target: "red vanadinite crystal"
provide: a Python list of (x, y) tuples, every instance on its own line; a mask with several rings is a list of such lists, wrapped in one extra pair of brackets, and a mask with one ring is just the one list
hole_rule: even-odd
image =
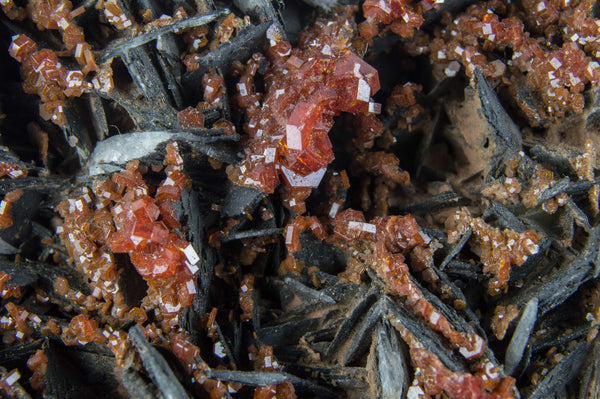
[(23, 59), (31, 54), (37, 50), (37, 46), (35, 42), (25, 35), (20, 34), (12, 37), (12, 41), (9, 50), (9, 54), (15, 59), (19, 62), (23, 62)]
[[(176, 143), (169, 143), (166, 150), (166, 178), (157, 189), (155, 199), (148, 194), (151, 190), (144, 181), (142, 175), (147, 170), (137, 161), (130, 162), (125, 169), (106, 181), (95, 183), (93, 192), (85, 187), (81, 197), (64, 201), (57, 208), (64, 220), (58, 232), (78, 267), (90, 278), (96, 298), (103, 298), (113, 303), (112, 313), (125, 315), (128, 311), (132, 319), (141, 320), (146, 317), (144, 310), (129, 309), (122, 301), (122, 296), (118, 288), (118, 275), (113, 253), (128, 253), (132, 264), (148, 284), (148, 295), (150, 303), (160, 307), (167, 323), (165, 327), (170, 328), (180, 309), (191, 306), (196, 293), (194, 278), (198, 270), (199, 257), (193, 247), (178, 233), (171, 230), (180, 227), (171, 202), (178, 200), (187, 180), (183, 170), (183, 161)], [(61, 291), (69, 292), (68, 286)]]
[(301, 233), (310, 228), (317, 237), (321, 240), (325, 239), (327, 235), (324, 227), (320, 221), (318, 220), (316, 216), (299, 216), (286, 226), (285, 237), (285, 243), (288, 251), (292, 253), (301, 250), (301, 245), (299, 239)]
[[(86, 10), (83, 6), (72, 11), (72, 2), (64, 0), (31, 0), (26, 10), (30, 12), (30, 17), (37, 25), (40, 30), (50, 29), (61, 31), (65, 48), (72, 54), (77, 62), (83, 67), (82, 71), (65, 69), (58, 61), (58, 56), (54, 51), (47, 49), (36, 51), (37, 46), (30, 38), (21, 34), (13, 36), (9, 51), (10, 55), (22, 64), (23, 87), (26, 93), (36, 93), (41, 97), (40, 114), (43, 118), (62, 126), (66, 123), (64, 112), (64, 101), (66, 97), (76, 97), (81, 95), (85, 89), (92, 86), (84, 78), (90, 71), (97, 71), (98, 75), (91, 80), (96, 89), (106, 92), (110, 91), (113, 86), (111, 69), (107, 66), (99, 69), (95, 62), (90, 45), (85, 42), (84, 30), (75, 24), (73, 19)], [(14, 3), (8, 17), (16, 17), (13, 13)], [(5, 12), (10, 4), (2, 2)]]
[(218, 74), (213, 72), (205, 73), (202, 79), (203, 91), (203, 97), (204, 101), (208, 103), (212, 103), (222, 95), (224, 91), (224, 79)]
[(0, 203), (0, 228), (6, 228), (12, 226), (13, 222), (11, 216), (12, 204), (18, 201), (23, 194), (23, 189), (17, 189), (6, 194), (4, 198)]
[(377, 35), (379, 32), (377, 25), (380, 23), (387, 25), (395, 33), (403, 37), (412, 37), (416, 29), (420, 27), (425, 20), (421, 14), (426, 11), (438, 5), (438, 1), (424, 0), (417, 2), (409, 0), (366, 0), (363, 4), (363, 11), (366, 21), (362, 22), (360, 26), (360, 32), (362, 36), (369, 39)]
[[(273, 39), (267, 53), (270, 63), (265, 76), (267, 90), (264, 96), (254, 91), (252, 83), (261, 63), (265, 61), (263, 55), (255, 55), (248, 63), (237, 86), (238, 92), (234, 99), (237, 106), (246, 110), (248, 122), (244, 127), (249, 136), (246, 146), (246, 157), (239, 167), (228, 167), (228, 175), (235, 183), (255, 187), (267, 192), (273, 192), (281, 176), (289, 187), (316, 187), (320, 182), (328, 165), (334, 157), (328, 133), (333, 125), (333, 117), (343, 112), (358, 114), (367, 114), (377, 108), (372, 105), (371, 97), (379, 88), (378, 72), (350, 50), (350, 42), (353, 32), (348, 13), (341, 15), (338, 20), (327, 24), (320, 22), (311, 30), (302, 33), (298, 49), (292, 49), (289, 43)], [(237, 70), (243, 67), (238, 63)]]
[(27, 176), (27, 171), (17, 164), (13, 164), (0, 161), (0, 177), (8, 176), (11, 179), (24, 177)]

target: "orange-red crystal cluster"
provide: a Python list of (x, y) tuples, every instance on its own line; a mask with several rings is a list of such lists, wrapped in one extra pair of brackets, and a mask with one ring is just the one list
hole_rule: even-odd
[(449, 230), (448, 239), (450, 243), (456, 242), (468, 229), (472, 229), (476, 244), (478, 245), (481, 253), (480, 257), (483, 264), (483, 272), (494, 274), (488, 285), (488, 294), (497, 295), (506, 290), (510, 275), (511, 267), (515, 265), (520, 266), (526, 261), (528, 257), (538, 252), (541, 237), (534, 230), (529, 230), (519, 233), (509, 229), (500, 230), (485, 223), (482, 219), (472, 217), (466, 209), (457, 212), (446, 221), (446, 226)]
[(0, 161), (0, 178), (6, 176), (12, 179), (21, 178), (27, 176), (27, 170), (17, 164)]
[[(191, 343), (191, 339), (185, 332), (179, 332), (172, 335), (170, 339), (170, 348), (184, 368), (193, 378), (193, 382), (202, 386), (205, 391), (210, 394), (210, 398), (221, 398), (225, 397), (226, 393), (235, 393), (243, 386), (238, 382), (224, 382), (207, 378), (203, 371), (210, 367), (204, 362), (200, 356), (201, 352), (199, 348)], [(210, 313), (208, 324), (209, 332), (209, 336), (212, 336), (210, 329), (216, 315), (216, 308)], [(215, 353), (216, 357), (221, 357), (221, 350), (216, 348)], [(215, 346), (221, 345), (222, 349), (222, 344), (218, 341)]]
[[(464, 65), (467, 75), (471, 76), (475, 68), (480, 68), (487, 77), (496, 79), (504, 77), (508, 66), (501, 60), (497, 59), (490, 62), (484, 52), (491, 53), (511, 48), (513, 57), (507, 61), (512, 72), (521, 72), (512, 76), (514, 86), (521, 84), (515, 80), (520, 76), (524, 78), (524, 82), (542, 99), (545, 109), (535, 110), (545, 117), (562, 117), (567, 112), (581, 113), (585, 103), (583, 93), (586, 84), (600, 80), (600, 64), (588, 56), (580, 47), (580, 38), (586, 43), (596, 41), (599, 26), (584, 17), (583, 11), (574, 12), (587, 29), (583, 40), (576, 31), (571, 30), (571, 40), (566, 40), (559, 49), (551, 44), (544, 45), (526, 31), (523, 22), (517, 17), (500, 18), (493, 10), (497, 8), (499, 13), (506, 8), (503, 2), (492, 1), (470, 6), (465, 13), (450, 22), (430, 43), (430, 56), (434, 61), (449, 65), (457, 59)], [(538, 1), (531, 9), (547, 10), (546, 1)], [(528, 109), (523, 110), (529, 115)]]
[[(481, 356), (486, 345), (482, 338), (476, 335), (457, 331), (443, 315), (437, 311), (433, 305), (425, 299), (421, 291), (411, 278), (408, 266), (405, 262), (405, 254), (410, 250), (426, 249), (432, 240), (421, 231), (415, 219), (411, 215), (399, 216), (374, 217), (371, 221), (367, 222), (362, 211), (347, 209), (337, 213), (333, 219), (333, 236), (351, 244), (361, 242), (369, 248), (357, 262), (353, 259), (349, 260), (349, 265), (353, 265), (358, 273), (364, 272), (364, 268), (355, 263), (365, 262), (370, 265), (382, 280), (386, 283), (387, 289), (391, 294), (405, 298), (405, 303), (415, 314), (424, 319), (433, 330), (438, 332), (452, 343), (465, 358), (469, 359)], [(299, 216), (286, 226), (285, 236), (287, 249), (292, 253), (301, 249), (299, 234), (310, 228), (320, 240), (329, 237), (325, 228), (315, 216)], [(351, 278), (355, 281), (361, 276)]]
[(93, 191), (85, 188), (81, 197), (64, 201), (57, 208), (65, 221), (57, 230), (75, 263), (90, 280), (94, 291), (93, 296), (114, 302), (113, 311), (116, 316), (122, 316), (128, 309), (122, 300), (117, 282), (118, 272), (114, 257), (114, 253), (128, 253), (132, 264), (148, 284), (148, 297), (151, 303), (161, 309), (164, 319), (176, 322), (177, 314), (182, 308), (191, 306), (196, 293), (195, 280), (199, 258), (192, 245), (173, 229), (180, 227), (172, 203), (180, 198), (180, 192), (188, 182), (183, 170), (183, 162), (176, 143), (170, 143), (167, 147), (166, 164), (166, 179), (157, 187), (155, 197), (149, 196), (153, 189), (144, 182), (142, 174), (146, 170), (136, 161), (129, 162), (127, 168), (106, 181), (94, 183)]
[[(253, 399), (296, 399), (297, 397), (294, 387), (291, 382), (287, 381), (282, 382), (284, 383), (255, 388)], [(274, 356), (273, 350), (273, 346), (261, 346), (259, 349), (257, 354), (253, 355), (255, 364), (255, 369), (260, 370), (273, 372), (279, 370), (279, 365)]]
[(264, 96), (256, 91), (253, 84), (254, 77), (267, 60), (261, 54), (255, 54), (247, 64), (237, 86), (237, 94), (232, 98), (238, 107), (246, 110), (247, 120), (245, 130), (249, 136), (245, 146), (246, 156), (239, 166), (227, 168), (231, 180), (239, 184), (258, 188), (266, 192), (272, 193), (282, 177), (289, 187), (316, 187), (320, 182), (328, 165), (334, 158), (328, 133), (333, 125), (333, 117), (341, 112), (364, 115), (365, 118), (376, 119), (375, 113), (379, 108), (370, 98), (379, 88), (378, 72), (350, 50), (351, 40), (354, 33), (348, 12), (335, 21), (319, 22), (311, 29), (301, 35), (298, 48), (292, 49), (290, 43), (272, 38), (267, 54), (268, 62), (265, 78), (267, 89)]
[(11, 297), (19, 298), (21, 295), (21, 290), (19, 286), (15, 286), (7, 284), (11, 277), (5, 272), (0, 272), (0, 296), (3, 299), (7, 299)]
[(515, 379), (511, 377), (503, 377), (497, 367), (488, 361), (478, 363), (478, 370), (474, 374), (454, 372), (447, 368), (436, 355), (427, 348), (397, 320), (392, 319), (391, 323), (400, 333), (403, 339), (409, 345), (411, 358), (415, 366), (415, 379), (407, 394), (408, 398), (422, 398), (443, 395), (453, 399), (461, 399), (465, 398), (476, 399), (506, 399), (515, 397)]
[(0, 203), (0, 228), (5, 228), (9, 227), (13, 225), (12, 216), (12, 205), (19, 200), (23, 193), (23, 189), (17, 189), (6, 194), (4, 198)]
[(390, 30), (395, 33), (403, 37), (412, 37), (417, 29), (423, 24), (424, 20), (422, 14), (443, 3), (443, 1), (435, 0), (422, 0), (417, 2), (410, 0), (366, 0), (363, 4), (363, 11), (366, 21), (362, 22), (359, 26), (361, 36), (369, 39), (372, 38), (380, 33), (378, 25), (382, 24), (386, 25), (384, 31)]
[[(41, 97), (40, 114), (45, 120), (50, 120), (59, 125), (64, 125), (66, 121), (64, 113), (65, 99), (69, 97), (78, 97), (87, 89), (93, 87), (99, 90), (108, 91), (113, 88), (111, 68), (100, 68), (96, 65), (90, 44), (85, 41), (83, 29), (73, 22), (75, 18), (86, 10), (83, 6), (73, 9), (72, 2), (65, 0), (32, 0), (23, 17), (28, 16), (35, 22), (40, 30), (60, 30), (64, 44), (69, 53), (73, 56), (82, 69), (67, 69), (60, 62), (57, 53), (49, 49), (37, 49), (36, 43), (30, 38), (23, 34), (13, 36), (9, 51), (12, 57), (22, 63), (22, 74), (24, 91), (31, 94), (37, 94)], [(93, 71), (98, 73), (91, 83), (85, 80), (86, 75)]]
[(32, 388), (37, 391), (41, 391), (44, 387), (44, 376), (46, 372), (47, 368), (48, 359), (43, 350), (39, 349), (27, 361), (27, 366), (33, 373), (29, 380)]
[(108, 22), (118, 30), (123, 30), (135, 26), (135, 22), (134, 22), (127, 17), (124, 11), (119, 4), (117, 0), (101, 0), (97, 2), (96, 7), (98, 9), (102, 9), (105, 17)]
[(468, 359), (480, 356), (485, 348), (485, 343), (482, 338), (476, 335), (457, 331), (443, 315), (436, 311), (433, 305), (424, 298), (421, 291), (411, 278), (403, 253), (418, 247), (423, 247), (429, 244), (431, 239), (422, 232), (412, 215), (376, 217), (367, 223), (362, 212), (352, 209), (348, 209), (338, 213), (335, 219), (334, 235), (343, 240), (350, 242), (357, 240), (362, 240), (371, 244), (373, 251), (369, 264), (386, 284), (388, 291), (393, 294), (405, 298), (405, 303), (415, 314), (424, 319), (433, 330), (438, 332), (456, 346), (461, 354)]

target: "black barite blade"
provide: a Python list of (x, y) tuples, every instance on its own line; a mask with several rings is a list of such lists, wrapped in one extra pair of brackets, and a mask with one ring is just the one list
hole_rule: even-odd
[(165, 360), (156, 349), (151, 346), (147, 341), (141, 328), (136, 325), (129, 330), (129, 336), (133, 344), (137, 350), (144, 366), (150, 377), (165, 398), (180, 399), (186, 399), (190, 397), (179, 382), (177, 378)]

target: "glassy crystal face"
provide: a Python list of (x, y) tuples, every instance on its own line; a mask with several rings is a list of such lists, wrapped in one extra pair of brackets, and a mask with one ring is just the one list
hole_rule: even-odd
[[(293, 49), (289, 43), (281, 41), (273, 41), (267, 52), (267, 58), (257, 54), (248, 62), (236, 87), (238, 92), (234, 99), (238, 107), (245, 109), (248, 119), (245, 129), (249, 136), (246, 145), (246, 157), (239, 166), (229, 168), (228, 175), (235, 183), (255, 187), (267, 192), (273, 192), (282, 177), (288, 187), (317, 187), (329, 163), (333, 161), (334, 155), (328, 134), (333, 125), (335, 116), (343, 112), (359, 115), (373, 113), (377, 108), (370, 97), (380, 89), (378, 71), (350, 50), (351, 29), (347, 19), (342, 15), (338, 20), (309, 32), (304, 32), (298, 48)], [(268, 88), (264, 95), (254, 92), (253, 81), (260, 65), (267, 61), (268, 65), (264, 78)]]
[[(181, 192), (187, 184), (187, 179), (183, 171), (183, 161), (176, 143), (171, 143), (166, 146), (165, 167), (166, 177), (156, 189), (154, 196), (150, 195), (154, 190), (143, 181), (143, 174), (147, 169), (137, 161), (130, 162), (125, 169), (102, 182), (96, 182), (92, 191), (85, 187), (80, 197), (64, 201), (57, 207), (64, 221), (58, 232), (75, 263), (88, 277), (97, 296), (112, 300), (116, 305), (119, 301), (118, 273), (114, 254), (122, 253), (128, 255), (132, 265), (148, 284), (148, 300), (161, 309), (164, 319), (174, 319), (180, 310), (191, 305), (196, 293), (195, 278), (199, 268), (195, 265), (201, 260), (192, 245), (176, 230), (180, 227), (172, 202), (179, 200)], [(122, 304), (115, 308), (114, 312), (136, 311)], [(136, 317), (144, 317), (138, 311)]]

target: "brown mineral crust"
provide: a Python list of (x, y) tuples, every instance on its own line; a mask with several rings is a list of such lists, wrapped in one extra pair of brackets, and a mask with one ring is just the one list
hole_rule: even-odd
[(18, 189), (13, 191), (8, 192), (0, 203), (0, 228), (7, 228), (13, 225), (12, 216), (12, 205), (19, 200), (23, 193), (23, 189)]
[(193, 107), (188, 107), (183, 110), (178, 112), (177, 116), (181, 127), (186, 128), (195, 128), (200, 129), (204, 128), (204, 123), (205, 119), (204, 114), (197, 109)]
[(426, 348), (399, 322), (392, 318), (391, 323), (400, 333), (404, 341), (408, 344), (412, 361), (416, 367), (415, 378), (425, 389), (425, 393), (432, 396), (444, 393), (451, 399), (504, 399), (515, 398), (515, 379), (511, 377), (501, 377), (497, 369), (489, 363), (484, 364), (480, 372), (473, 374), (453, 372), (443, 365), (439, 358)]
[(498, 305), (494, 310), (494, 314), (492, 318), (491, 326), (494, 333), (498, 340), (503, 340), (509, 326), (512, 321), (518, 317), (520, 313), (519, 309), (514, 305), (502, 306)]
[(539, 249), (538, 245), (541, 238), (534, 230), (528, 230), (520, 234), (510, 229), (500, 230), (485, 223), (482, 219), (472, 217), (467, 209), (462, 209), (446, 220), (446, 227), (449, 231), (447, 240), (451, 243), (455, 242), (471, 227), (475, 243), (479, 251), (484, 273), (490, 273), (494, 276), (488, 284), (488, 293), (493, 296), (507, 290), (511, 267), (514, 265), (521, 266), (529, 256), (537, 253)]
[(236, 87), (239, 93), (233, 98), (234, 104), (245, 110), (248, 119), (245, 130), (248, 135), (245, 145), (246, 157), (238, 167), (228, 167), (227, 173), (231, 180), (239, 184), (256, 187), (271, 194), (282, 176), (289, 187), (315, 187), (319, 184), (327, 166), (334, 158), (327, 133), (333, 125), (333, 117), (343, 111), (355, 114), (367, 114), (375, 108), (370, 98), (379, 88), (377, 71), (349, 50), (353, 33), (351, 20), (352, 8), (345, 8), (336, 21), (318, 21), (313, 28), (301, 33), (298, 48), (292, 49), (289, 43), (273, 39), (267, 53), (268, 61), (265, 75), (266, 91), (264, 96), (254, 91), (252, 83), (261, 63), (265, 62), (264, 56), (256, 55), (247, 63)]

